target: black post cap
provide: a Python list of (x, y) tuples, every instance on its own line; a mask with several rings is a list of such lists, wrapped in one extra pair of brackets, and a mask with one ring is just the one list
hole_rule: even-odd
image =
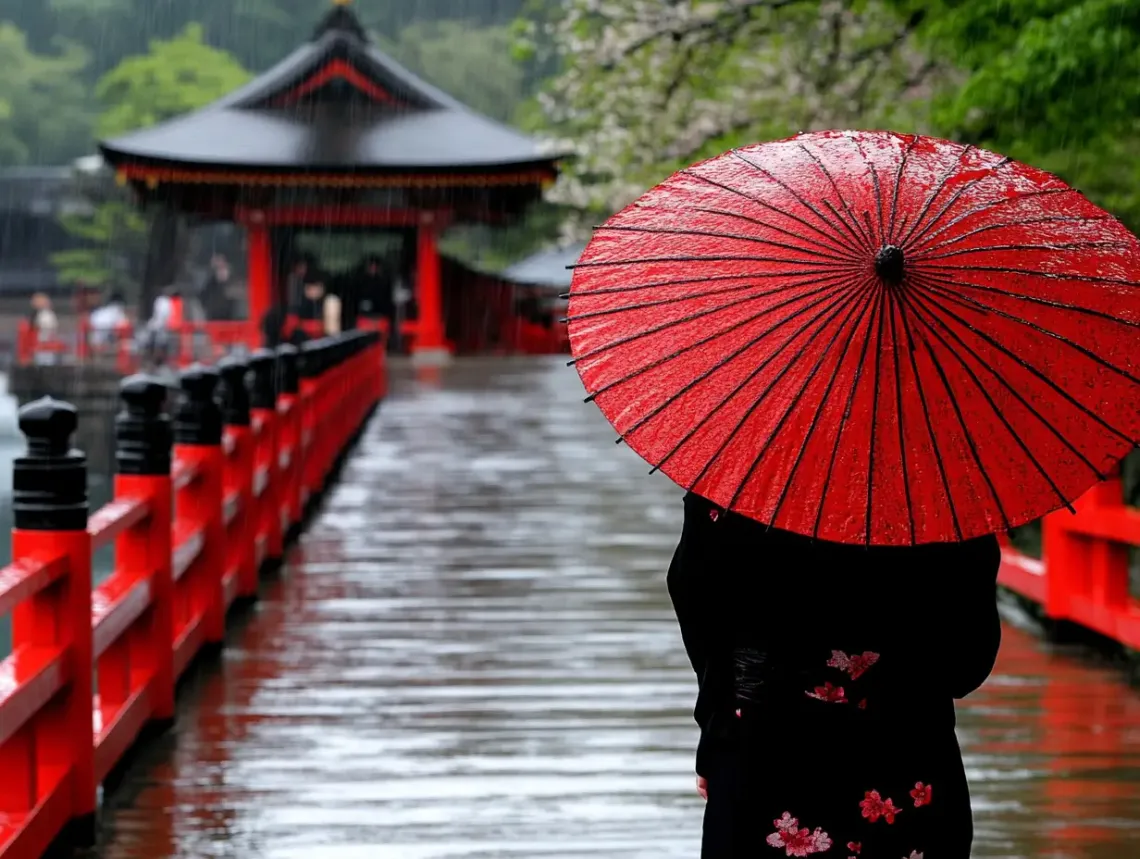
[(252, 380), (250, 402), (251, 408), (266, 409), (276, 409), (278, 378), (278, 361), (277, 354), (267, 349), (259, 349), (253, 352), (248, 362), (252, 373)]
[(116, 417), (116, 461), (119, 475), (166, 475), (170, 473), (173, 435), (170, 417), (164, 411), (170, 388), (154, 377), (140, 374), (128, 377), (121, 382), (120, 392), (123, 408)]
[(296, 347), (291, 344), (284, 344), (277, 347), (276, 351), (279, 362), (279, 387), (280, 393), (295, 394), (299, 391), (299, 353)]
[(175, 441), (180, 444), (201, 445), (221, 445), (223, 430), (223, 413), (217, 401), (216, 393), (220, 378), (218, 371), (212, 368), (196, 364), (182, 372), (180, 379), (181, 396), (174, 422)]
[(88, 516), (87, 481), (87, 464), (85, 454), (71, 447), (71, 439), (78, 426), (78, 415), (74, 405), (45, 397), (21, 407), (19, 414), (19, 425), (27, 441), (27, 454), (15, 459), (13, 471), (13, 507), (15, 528), (24, 530), (47, 531), (80, 531), (86, 529)]
[(319, 340), (312, 340), (304, 342), (301, 347), (299, 367), (299, 374), (301, 378), (317, 378), (323, 371), (323, 364), (324, 350), (326, 342), (323, 338)]
[(219, 361), (218, 368), (223, 383), (224, 423), (233, 426), (250, 426), (250, 393), (247, 379), (250, 368), (246, 361), (235, 356), (228, 356)]

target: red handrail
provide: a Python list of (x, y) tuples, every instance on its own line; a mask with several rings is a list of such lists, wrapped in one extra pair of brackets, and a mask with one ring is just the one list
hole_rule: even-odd
[(1003, 560), (999, 576), (999, 583), (1024, 598), (1040, 606), (1042, 616), (1049, 620), (1072, 622), (1105, 636), (1133, 650), (1140, 650), (1140, 599), (1130, 593), (1129, 548), (1140, 546), (1140, 509), (1124, 505), (1122, 484), (1118, 477), (1097, 485), (1074, 504), (1076, 515), (1064, 510), (1047, 516), (1042, 522), (1042, 559), (1030, 558), (1007, 545), (1003, 547)]
[[(284, 539), (301, 525), (303, 490), (311, 500), (326, 488), (334, 466), (387, 389), (382, 338), (374, 333), (354, 333), (307, 344), (301, 352), (303, 392), (296, 391), (296, 349), (284, 346), (277, 356), (261, 354), (260, 385), (283, 381), (280, 393), (261, 391), (253, 405), (234, 394), (233, 383), (243, 384), (247, 365), (236, 363), (221, 368), (229, 384), (224, 426), (209, 415), (217, 376), (193, 367), (183, 379), (184, 394), (199, 406), (200, 433), (188, 433), (180, 412), (179, 437), (171, 447), (168, 421), (159, 412), (164, 390), (155, 381), (134, 377), (124, 384), (125, 417), (120, 417), (119, 463), (114, 500), (84, 520), (70, 497), (68, 528), (41, 530), (53, 497), (66, 501), (67, 482), (52, 470), (18, 479), (12, 563), (0, 570), (0, 615), (13, 614), (13, 652), (0, 666), (0, 859), (38, 859), (65, 831), (81, 843), (91, 841), (98, 786), (151, 724), (168, 725), (174, 716), (176, 682), (203, 648), (223, 644), (227, 609), (237, 597), (256, 597), (260, 568), (281, 558)], [(66, 447), (75, 426), (74, 408), (44, 399), (22, 410), (21, 426), (28, 434), (31, 466), (63, 458), (73, 467), (80, 459)], [(95, 548), (115, 545), (116, 569), (92, 591), (90, 559)], [(129, 457), (144, 448), (160, 458), (150, 473)], [(152, 449), (165, 431), (166, 451)], [(31, 487), (32, 477), (57, 483)], [(22, 509), (20, 487), (30, 494)]]

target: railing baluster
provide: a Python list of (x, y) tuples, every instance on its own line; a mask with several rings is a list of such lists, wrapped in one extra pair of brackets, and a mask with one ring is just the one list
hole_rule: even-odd
[(201, 633), (205, 642), (220, 647), (225, 637), (225, 607), (223, 577), (226, 558), (224, 511), (224, 453), (222, 448), (223, 414), (216, 396), (220, 376), (217, 370), (196, 364), (184, 371), (180, 380), (182, 398), (174, 420), (175, 456), (193, 462), (198, 473), (196, 480), (179, 493), (176, 503), (176, 518), (187, 521), (193, 529), (202, 529), (203, 546), (187, 575), (192, 576), (185, 591), (190, 600), (187, 613), (188, 624), (202, 623)]
[(172, 457), (173, 432), (170, 418), (165, 412), (165, 404), (171, 390), (156, 379), (145, 376), (133, 376), (123, 380), (120, 393), (124, 408), (116, 418), (116, 498), (145, 498), (148, 514), (143, 524), (124, 533), (116, 546), (116, 569), (130, 571), (150, 579), (150, 601), (149, 616), (132, 637), (130, 655), (132, 664), (150, 673), (151, 722), (163, 725), (173, 722), (175, 681), (173, 659), (174, 628), (173, 622), (172, 537), (173, 516)]
[(63, 690), (30, 720), (35, 722), (35, 799), (42, 803), (61, 779), (70, 781), (70, 801), (66, 806), (74, 840), (86, 846), (95, 842), (96, 786), (94, 767), (91, 596), (91, 542), (88, 532), (87, 467), (85, 455), (70, 445), (79, 420), (72, 405), (45, 397), (20, 409), (19, 425), (28, 442), (27, 453), (14, 462), (12, 551), (15, 558), (66, 559), (64, 579), (55, 587), (43, 589), (13, 612), (13, 657), (35, 661), (41, 654), (46, 661), (54, 651), (59, 653), (59, 682)]

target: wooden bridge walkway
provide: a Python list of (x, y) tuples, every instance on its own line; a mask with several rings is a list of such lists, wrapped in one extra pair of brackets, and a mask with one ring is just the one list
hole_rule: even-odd
[[(679, 492), (618, 445), (560, 360), (464, 361), (445, 371), (441, 387), (423, 386), (395, 368), (392, 390), (313, 525), (246, 621), (235, 627), (219, 664), (202, 670), (181, 698), (177, 727), (143, 752), (109, 802), (97, 855), (110, 859), (311, 859), (460, 859), (515, 857), (690, 859), (698, 854), (701, 805), (692, 788), (693, 683), (668, 606), (663, 577), (679, 526)], [(975, 856), (1038, 859), (1118, 859), (1140, 855), (1140, 695), (1082, 652), (1059, 652), (1011, 621), (991, 682), (960, 708), (960, 733), (973, 786), (977, 831)]]

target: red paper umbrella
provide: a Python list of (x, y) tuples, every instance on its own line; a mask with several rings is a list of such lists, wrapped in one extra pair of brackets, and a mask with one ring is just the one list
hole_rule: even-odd
[(1112, 469), (1140, 438), (1140, 243), (1120, 223), (1048, 173), (978, 149), (935, 139), (886, 133), (826, 132), (733, 151), (675, 174), (598, 228), (575, 270), (570, 293), (569, 339), (584, 386), (625, 441), (656, 468), (720, 506), (791, 531), (839, 542), (890, 545), (960, 540), (1017, 526), (1067, 504)]

